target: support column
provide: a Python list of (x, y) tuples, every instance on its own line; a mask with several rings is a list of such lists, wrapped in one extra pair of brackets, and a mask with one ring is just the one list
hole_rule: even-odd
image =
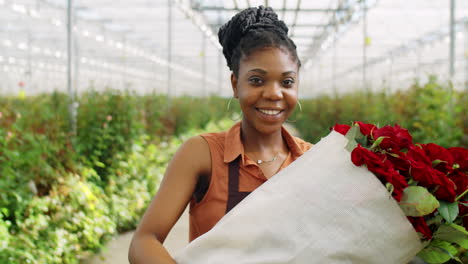
[(450, 53), (449, 57), (450, 61), (449, 76), (449, 113), (452, 117), (454, 113), (453, 110), (453, 89), (454, 85), (455, 65), (455, 40), (456, 42), (455, 35), (455, 0), (451, 0), (450, 3), (450, 21), (449, 25), (450, 31)]
[(202, 97), (206, 97), (208, 95), (207, 88), (207, 79), (206, 60), (206, 40), (207, 38), (204, 32), (202, 31), (202, 73)]
[(174, 0), (168, 0), (167, 3), (168, 12), (167, 29), (167, 92), (168, 104), (167, 106), (169, 110), (171, 106), (172, 88), (172, 68), (171, 70), (172, 62), (172, 48), (171, 50), (172, 44), (172, 1)]
[(73, 58), (72, 49), (73, 38), (72, 25), (72, 16), (73, 2), (72, 0), (68, 0), (67, 11), (67, 89), (70, 101), (69, 102), (70, 129), (70, 131), (74, 136), (76, 133), (76, 115), (75, 94), (73, 90), (72, 83), (72, 62)]
[(79, 78), (80, 60), (80, 56), (78, 39), (76, 38), (75, 37), (73, 42), (74, 44), (74, 75), (73, 73), (74, 78), (73, 79), (74, 95), (77, 97), (79, 90)]
[(26, 80), (26, 89), (29, 94), (32, 94), (33, 92), (32, 81), (32, 57), (31, 53), (32, 49), (32, 40), (31, 33), (29, 25), (28, 26), (28, 31), (27, 42), (28, 48), (27, 61)]
[(336, 46), (338, 29), (336, 15), (336, 10), (335, 13), (333, 14), (334, 32), (333, 43), (332, 68), (332, 86), (333, 92), (335, 97), (338, 97), (338, 94), (336, 84), (336, 77), (337, 79), (336, 72), (336, 65), (337, 67), (336, 61), (337, 55)]
[(464, 59), (465, 69), (465, 73), (464, 77), (465, 77), (464, 87), (465, 91), (468, 91), (468, 22), (465, 22), (464, 25)]
[(363, 59), (362, 79), (362, 83), (364, 91), (367, 97), (369, 95), (369, 91), (367, 85), (367, 43), (368, 39), (367, 30), (367, 2), (366, 0), (362, 0), (363, 20), (363, 54), (362, 61)]
[(449, 68), (449, 73), (450, 81), (453, 82), (453, 80), (455, 72), (455, 40), (456, 42), (455, 33), (455, 0), (451, 0), (450, 5), (450, 21), (449, 25), (450, 31), (450, 40), (449, 59), (450, 63)]

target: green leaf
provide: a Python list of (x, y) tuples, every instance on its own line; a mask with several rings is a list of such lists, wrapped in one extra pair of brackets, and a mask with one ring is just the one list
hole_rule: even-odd
[(418, 253), (418, 256), (426, 262), (432, 264), (437, 264), (444, 263), (448, 261), (453, 258), (456, 253), (457, 255), (457, 249), (448, 242), (437, 240), (433, 240), (429, 245)]
[[(1, 213), (7, 217), (9, 216), (9, 209), (7, 208), (4, 207), (0, 208), (0, 213)], [(0, 214), (0, 218), (1, 220), (1, 216)]]
[(388, 137), (382, 136), (378, 138), (377, 139), (370, 148), (373, 149), (377, 148), (385, 138), (389, 138)]
[(458, 244), (460, 246), (466, 249), (468, 249), (468, 233), (465, 229), (464, 227), (454, 224), (448, 224), (450, 225), (444, 224), (446, 225), (441, 225), (437, 231), (435, 232), (433, 237), (436, 239), (445, 241)]
[(398, 158), (400, 157), (398, 154), (390, 152), (386, 152), (384, 153), (393, 157)]
[(354, 140), (349, 140), (345, 147), (346, 150), (350, 152), (351, 152), (358, 146), (357, 142), (353, 139)]
[(437, 160), (433, 160), (432, 163), (432, 167), (434, 167), (441, 163), (447, 163), (447, 162), (442, 160), (436, 159)]
[(418, 181), (416, 181), (412, 178), (411, 177), (408, 181), (408, 185), (411, 186), (417, 186), (418, 185)]
[(440, 214), (436, 213), (435, 216), (427, 220), (426, 219), (426, 224), (429, 226), (434, 224), (438, 226), (440, 226), (442, 224), (443, 218)]
[(359, 137), (355, 138), (355, 141), (359, 144), (364, 147), (367, 147), (368, 143), (367, 141), (367, 137), (363, 136), (361, 137), (357, 136)]
[(459, 213), (458, 204), (457, 202), (450, 203), (443, 201), (439, 201), (440, 205), (439, 209), (438, 210), (439, 212), (445, 220), (449, 223), (452, 223), (454, 219), (455, 220)]
[(358, 126), (352, 126), (345, 136), (346, 139), (348, 139), (348, 142), (346, 146), (345, 145), (345, 149), (351, 152), (353, 149), (357, 147), (357, 143), (354, 139), (358, 136), (359, 128)]
[(450, 228), (451, 227), (468, 236), (468, 231), (462, 226), (455, 224), (450, 224)]
[(357, 134), (358, 130), (359, 132), (359, 127), (357, 126), (352, 126), (346, 134), (345, 137), (349, 140), (353, 140), (356, 138)]
[(391, 195), (393, 193), (394, 189), (394, 188), (393, 184), (389, 183), (385, 183), (387, 184), (385, 185), (387, 189), (387, 190)]
[(107, 166), (105, 164), (97, 160), (95, 162), (94, 160), (94, 165), (96, 165), (98, 167), (104, 168)]
[(429, 214), (439, 207), (439, 203), (437, 199), (431, 194), (430, 194), (426, 188), (419, 186), (409, 186), (403, 190), (403, 195), (399, 203), (400, 207), (407, 216), (411, 216), (415, 217), (428, 215)]

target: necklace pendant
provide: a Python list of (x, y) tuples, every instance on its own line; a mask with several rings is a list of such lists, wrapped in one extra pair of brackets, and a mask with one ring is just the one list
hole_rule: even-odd
[(257, 160), (257, 164), (260, 164), (264, 161), (261, 160)]

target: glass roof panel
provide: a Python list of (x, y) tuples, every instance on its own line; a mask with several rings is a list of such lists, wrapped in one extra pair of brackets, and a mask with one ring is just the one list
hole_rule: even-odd
[[(118, 89), (133, 89), (142, 93), (150, 91), (165, 93), (173, 86), (174, 94), (205, 95), (210, 92), (230, 96), (229, 72), (217, 41), (217, 29), (240, 9), (250, 6), (269, 5), (275, 8), (280, 17), (284, 17), (303, 63), (301, 96), (315, 96), (321, 93), (344, 92), (362, 88), (366, 82), (377, 90), (385, 82), (393, 90), (404, 89), (415, 78), (425, 79), (429, 73), (438, 74), (444, 81), (448, 79), (450, 41), (449, 37), (450, 1), (430, 0), (367, 0), (366, 32), (364, 36), (364, 17), (361, 4), (356, 0), (316, 0), (312, 1), (216, 0), (119, 0), (74, 0), (75, 16), (73, 27), (74, 42), (72, 51), (73, 67), (77, 91), (108, 86)], [(67, 39), (66, 0), (8, 1), (0, 0), (0, 78), (5, 81), (0, 85), (0, 92), (17, 91), (19, 81), (26, 82), (24, 89), (31, 93), (56, 89), (66, 91)], [(455, 0), (455, 17), (457, 22), (455, 51), (456, 57), (455, 89), (463, 89), (468, 47), (465, 26), (468, 20), (468, 0)], [(173, 18), (169, 23), (169, 9)], [(169, 81), (168, 69), (173, 73)], [(170, 2), (173, 9), (167, 8)], [(364, 72), (367, 80), (363, 79)]]

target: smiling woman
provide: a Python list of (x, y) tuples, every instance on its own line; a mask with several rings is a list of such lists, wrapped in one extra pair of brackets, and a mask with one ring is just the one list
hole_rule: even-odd
[(208, 133), (189, 139), (182, 145), (169, 164), (159, 190), (144, 216), (133, 238), (129, 253), (130, 263), (176, 263), (162, 245), (167, 235), (188, 204), (190, 204), (190, 242), (208, 231), (229, 211), (253, 191), (281, 170), (286, 167), (311, 148), (311, 144), (291, 135), (284, 129), (283, 124), (293, 112), (298, 102), (299, 71), (301, 64), (296, 52), (296, 46), (287, 35), (288, 29), (272, 9), (261, 6), (257, 8), (249, 8), (237, 14), (221, 28), (218, 35), (228, 66), (232, 72), (231, 81), (234, 98), (238, 99), (244, 118), (227, 131), (216, 133)]

